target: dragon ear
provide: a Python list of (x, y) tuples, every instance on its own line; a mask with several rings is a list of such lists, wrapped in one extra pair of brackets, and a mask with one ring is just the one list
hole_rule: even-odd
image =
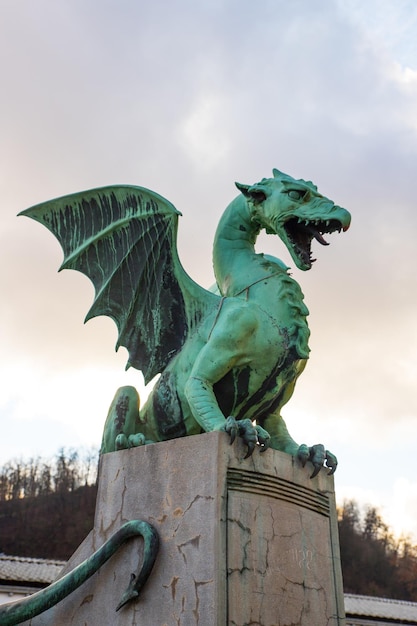
[(236, 182), (235, 185), (247, 199), (252, 200), (255, 204), (263, 201), (266, 199), (267, 195), (264, 188), (261, 184), (257, 184), (250, 186), (242, 184)]
[(249, 190), (251, 186), (249, 185), (242, 184), (237, 182), (235, 182), (235, 185), (240, 192), (246, 197), (250, 197)]

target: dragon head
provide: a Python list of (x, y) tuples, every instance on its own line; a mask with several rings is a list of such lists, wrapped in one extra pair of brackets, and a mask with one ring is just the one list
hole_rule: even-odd
[(349, 228), (351, 217), (348, 211), (336, 205), (318, 192), (317, 188), (311, 181), (297, 180), (275, 169), (273, 169), (273, 178), (264, 179), (260, 182), (250, 186), (236, 183), (237, 187), (246, 198), (251, 212), (251, 218), (259, 229), (264, 228), (267, 233), (277, 234), (285, 244), (298, 268), (302, 270), (311, 269), (313, 261), (311, 247), (313, 239), (317, 240), (321, 245), (329, 245), (324, 238), (324, 234), (336, 231), (345, 231)]

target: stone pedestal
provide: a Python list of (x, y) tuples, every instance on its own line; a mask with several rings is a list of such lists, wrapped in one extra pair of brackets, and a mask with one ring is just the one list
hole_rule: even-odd
[(105, 455), (101, 461), (94, 529), (69, 561), (67, 571), (87, 557), (127, 520), (142, 519), (154, 524), (160, 536), (161, 547), (154, 569), (139, 599), (116, 613), (115, 609), (141, 559), (142, 541), (136, 538), (127, 543), (104, 566), (76, 591), (53, 608), (25, 623), (34, 626), (137, 626), (337, 626), (345, 624), (343, 597), (333, 479), (323, 471), (311, 480), (312, 465), (304, 468), (289, 455), (271, 450), (261, 454), (257, 449), (251, 458), (244, 460), (245, 450), (240, 441), (230, 446), (227, 434), (218, 432), (169, 441)]

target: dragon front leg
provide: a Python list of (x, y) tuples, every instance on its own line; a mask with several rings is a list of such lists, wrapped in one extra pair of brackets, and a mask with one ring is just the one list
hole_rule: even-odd
[[(265, 448), (269, 442), (269, 437), (267, 432), (261, 428), (253, 425), (250, 419), (235, 420), (233, 416), (225, 417), (219, 405), (214, 388), (216, 384), (225, 379), (228, 375), (232, 375), (235, 368), (243, 367), (250, 368), (248, 354), (253, 353), (255, 339), (259, 324), (255, 312), (249, 307), (242, 306), (241, 302), (226, 298), (222, 311), (222, 315), (216, 321), (203, 348), (198, 353), (184, 387), (184, 394), (192, 414), (195, 420), (205, 432), (219, 430), (226, 431), (231, 436), (231, 443), (235, 440), (236, 436), (240, 436), (248, 446), (248, 457), (252, 454), (256, 444), (260, 444)], [(249, 393), (246, 385), (245, 396)]]
[(259, 426), (255, 426), (250, 419), (237, 420), (232, 416), (225, 418), (220, 410), (214, 394), (212, 385), (205, 380), (195, 377), (190, 377), (186, 386), (186, 396), (191, 406), (193, 406), (195, 418), (206, 432), (217, 430), (225, 431), (231, 438), (230, 444), (234, 442), (237, 436), (241, 437), (248, 448), (245, 458), (250, 457), (258, 443), (264, 451), (269, 446), (270, 438), (268, 432)]

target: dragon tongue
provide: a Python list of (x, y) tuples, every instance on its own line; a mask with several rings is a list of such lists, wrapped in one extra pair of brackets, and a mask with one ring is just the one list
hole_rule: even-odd
[(325, 246), (330, 245), (324, 238), (318, 227), (313, 223), (303, 222), (299, 223), (299, 227), (300, 231), (304, 231), (304, 232), (309, 234), (312, 238), (316, 239), (321, 245)]
[(313, 236), (321, 245), (326, 246), (330, 245), (324, 238), (319, 230), (315, 228), (310, 225), (309, 228), (310, 231)]

